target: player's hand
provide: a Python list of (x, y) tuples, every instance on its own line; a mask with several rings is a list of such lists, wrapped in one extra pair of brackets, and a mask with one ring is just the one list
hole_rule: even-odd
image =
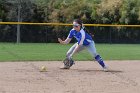
[(59, 37), (58, 39), (59, 43), (63, 44), (63, 42)]

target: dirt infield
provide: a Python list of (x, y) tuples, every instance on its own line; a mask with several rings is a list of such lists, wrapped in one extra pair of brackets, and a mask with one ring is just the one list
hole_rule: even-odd
[[(69, 70), (65, 70), (59, 69), (59, 68), (62, 63), (60, 62), (47, 62), (43, 61), (45, 62), (1, 62), (0, 65), (0, 93), (140, 93), (140, 61), (107, 61), (108, 67), (109, 65), (110, 71), (108, 72), (103, 72), (99, 65), (97, 63), (89, 61), (87, 62), (76, 62), (76, 64)], [(39, 68), (44, 65), (44, 66), (47, 66), (47, 72), (39, 72)]]

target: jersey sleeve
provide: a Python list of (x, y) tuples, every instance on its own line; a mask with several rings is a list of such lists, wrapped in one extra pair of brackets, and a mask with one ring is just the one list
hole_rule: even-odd
[(82, 29), (82, 31), (80, 31), (80, 39), (78, 41), (78, 45), (82, 45), (85, 39), (85, 33)]
[(73, 38), (73, 31), (72, 29), (69, 33), (68, 37), (66, 38)]

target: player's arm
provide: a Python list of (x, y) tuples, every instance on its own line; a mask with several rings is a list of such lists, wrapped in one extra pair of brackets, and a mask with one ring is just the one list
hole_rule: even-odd
[(66, 40), (63, 41), (62, 39), (58, 38), (58, 40), (60, 43), (61, 44), (68, 44), (71, 40), (73, 37), (73, 31), (71, 30)]
[(67, 38), (67, 39), (63, 41), (61, 38), (58, 38), (59, 43), (62, 44), (68, 44), (71, 40), (71, 38)]

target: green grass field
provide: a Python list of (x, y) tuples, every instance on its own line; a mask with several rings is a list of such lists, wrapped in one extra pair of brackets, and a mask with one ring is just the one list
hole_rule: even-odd
[[(0, 59), (1, 63), (3, 61), (43, 61), (47, 60), (50, 61), (59, 60), (63, 60), (67, 51), (72, 45), (73, 44), (63, 45), (56, 43), (23, 43), (19, 44), (9, 43), (0, 43)], [(102, 56), (104, 60), (140, 60), (140, 44), (96, 44), (96, 46), (98, 53)], [(75, 60), (92, 60), (92, 58), (90, 54), (85, 50), (75, 56), (74, 57)]]

